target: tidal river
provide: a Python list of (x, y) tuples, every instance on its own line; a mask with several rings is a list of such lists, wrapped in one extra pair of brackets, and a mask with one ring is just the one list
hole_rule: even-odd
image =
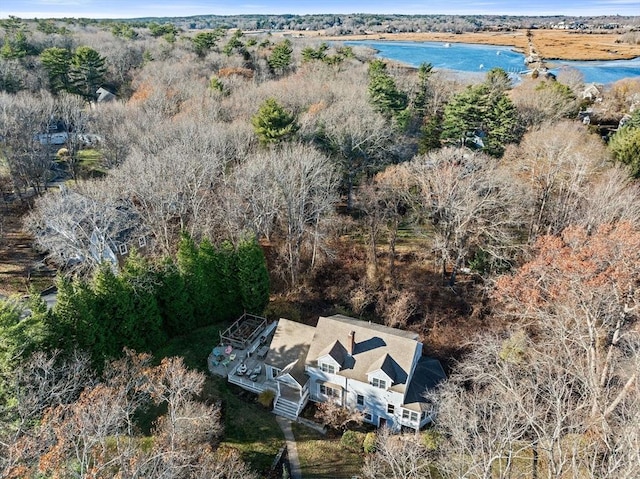
[[(367, 46), (377, 50), (379, 57), (396, 61), (416, 67), (425, 62), (431, 63), (434, 68), (465, 72), (481, 73), (496, 67), (501, 68), (510, 73), (517, 73), (525, 70), (524, 55), (504, 46), (456, 43), (430, 42), (357, 41), (346, 41), (345, 45), (358, 46)], [(640, 57), (630, 60), (592, 61), (548, 61), (547, 65), (555, 72), (564, 67), (570, 67), (578, 69), (583, 74), (585, 83), (593, 82), (607, 84), (612, 83), (623, 78), (634, 77), (640, 77)]]

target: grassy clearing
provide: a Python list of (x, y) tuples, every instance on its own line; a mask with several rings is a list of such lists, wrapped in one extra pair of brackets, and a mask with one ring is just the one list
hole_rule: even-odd
[(341, 445), (339, 437), (333, 438), (324, 436), (316, 431), (296, 423), (292, 426), (297, 445), (302, 475), (305, 479), (349, 479), (359, 474), (364, 462), (364, 454), (356, 453), (348, 450)]
[(255, 395), (229, 384), (225, 378), (210, 376), (207, 369), (207, 357), (211, 350), (220, 341), (219, 332), (227, 325), (216, 325), (199, 329), (188, 335), (172, 339), (155, 354), (157, 358), (176, 356), (181, 356), (189, 368), (200, 370), (208, 375), (202, 396), (209, 401), (222, 401), (224, 430), (221, 446), (237, 449), (254, 470), (261, 472), (269, 469), (276, 454), (284, 442), (284, 437), (272, 413), (258, 404)]
[(188, 335), (172, 338), (166, 345), (156, 352), (155, 356), (158, 358), (177, 356), (183, 357), (186, 367), (208, 373), (207, 366), (207, 358), (213, 347), (219, 343), (220, 339), (219, 332), (227, 326), (224, 325), (214, 325), (198, 329)]
[(256, 402), (256, 395), (245, 391), (227, 382), (222, 378), (212, 379), (218, 384), (211, 384), (219, 391), (217, 396), (223, 400), (223, 412), (225, 429), (223, 445), (238, 449), (243, 457), (255, 470), (264, 472), (269, 469), (279, 449), (284, 443), (284, 436), (275, 419), (275, 415)]
[(101, 175), (107, 173), (102, 164), (103, 156), (97, 149), (82, 149), (77, 152), (77, 155), (80, 167), (83, 173), (89, 175), (94, 175), (96, 174)]

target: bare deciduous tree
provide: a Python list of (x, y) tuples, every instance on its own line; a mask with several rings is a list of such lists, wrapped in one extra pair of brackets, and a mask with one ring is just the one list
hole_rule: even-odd
[(445, 277), (448, 263), (453, 263), (449, 281), (452, 286), (458, 271), (474, 250), (482, 249), (497, 259), (509, 259), (511, 249), (517, 246), (513, 233), (522, 221), (522, 216), (518, 210), (517, 191), (499, 171), (497, 162), (486, 156), (465, 149), (447, 148), (430, 154), (416, 157), (409, 165), (418, 192), (417, 205), (434, 228), (434, 248), (441, 260), (443, 275)]

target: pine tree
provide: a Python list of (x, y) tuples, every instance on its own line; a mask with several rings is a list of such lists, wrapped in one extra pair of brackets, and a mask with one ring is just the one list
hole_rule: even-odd
[(72, 55), (70, 51), (64, 48), (52, 47), (43, 51), (40, 56), (41, 61), (49, 77), (49, 87), (53, 93), (57, 93), (61, 91), (67, 91), (71, 90), (70, 72)]
[(228, 321), (237, 318), (242, 312), (241, 298), (238, 285), (237, 264), (237, 255), (233, 245), (227, 241), (221, 244), (217, 251), (216, 258), (216, 294), (219, 294), (221, 299), (218, 314), (218, 320), (223, 321)]
[(444, 142), (459, 146), (465, 146), (469, 137), (484, 131), (484, 122), (487, 116), (489, 110), (488, 99), (488, 91), (485, 85), (473, 86), (454, 96), (449, 103), (445, 106), (442, 125), (442, 131), (441, 138)]
[(203, 239), (198, 248), (198, 260), (199, 276), (201, 279), (201, 289), (199, 294), (199, 298), (195, 301), (199, 311), (197, 318), (197, 322), (199, 326), (206, 326), (215, 323), (219, 316), (225, 300), (220, 281), (218, 267), (218, 253), (209, 239)]
[(386, 115), (394, 117), (407, 108), (408, 104), (408, 98), (405, 92), (398, 90), (394, 79), (388, 73), (386, 69), (386, 64), (380, 60), (374, 60), (369, 66), (369, 80), (368, 91), (371, 102), (377, 110)]
[(89, 100), (96, 99), (96, 92), (103, 82), (106, 72), (105, 59), (99, 55), (98, 51), (86, 46), (82, 46), (77, 48), (71, 60), (71, 66), (70, 77), (76, 92)]
[[(53, 308), (50, 325), (52, 336), (57, 341), (51, 347), (68, 351), (76, 348), (93, 352), (98, 349), (106, 332), (102, 330), (94, 312), (96, 306), (94, 293), (84, 281), (79, 279), (70, 280), (60, 276), (57, 281), (57, 293), (56, 302)], [(101, 356), (96, 360), (102, 360)]]
[(195, 51), (198, 56), (202, 58), (215, 46), (221, 35), (220, 31), (217, 30), (212, 32), (200, 32), (195, 35), (191, 40)]
[(636, 127), (632, 125), (626, 124), (616, 132), (611, 138), (609, 142), (609, 148), (612, 153), (615, 160), (625, 165), (629, 166), (631, 175), (636, 178), (640, 178), (640, 126)]
[(126, 346), (139, 351), (151, 351), (163, 344), (166, 339), (162, 326), (162, 318), (156, 297), (157, 291), (156, 277), (148, 261), (133, 249), (127, 259), (119, 277), (123, 284), (123, 288), (131, 299), (132, 311), (126, 311), (123, 320), (127, 321), (127, 327), (132, 334), (126, 338)]
[(488, 133), (485, 143), (485, 149), (491, 156), (500, 157), (504, 152), (505, 146), (509, 143), (513, 143), (519, 139), (519, 126), (518, 113), (516, 107), (506, 95), (501, 94), (494, 103), (488, 117), (487, 124)]
[(268, 303), (270, 287), (269, 282), (269, 276), (263, 250), (255, 239), (255, 238), (243, 241), (239, 244), (237, 252), (237, 281), (243, 309), (247, 312), (260, 315)]
[(207, 316), (205, 295), (210, 294), (205, 288), (201, 265), (200, 264), (199, 250), (195, 243), (188, 233), (183, 232), (179, 243), (177, 257), (177, 262), (179, 270), (184, 280), (186, 290), (188, 294), (189, 300), (193, 306), (194, 325), (200, 325), (204, 323), (203, 317)]
[(275, 144), (289, 139), (296, 133), (299, 127), (295, 119), (294, 115), (286, 111), (275, 99), (269, 97), (260, 107), (257, 113), (252, 118), (252, 124), (257, 135), (260, 141), (263, 145)]
[(97, 328), (100, 334), (96, 339), (96, 346), (93, 352), (95, 356), (103, 358), (113, 358), (118, 356), (134, 332), (134, 328), (130, 320), (133, 308), (133, 304), (128, 290), (124, 287), (123, 283), (115, 274), (110, 264), (102, 263), (98, 268), (92, 282), (91, 288), (95, 298), (95, 306), (94, 311)]
[(194, 330), (195, 326), (193, 309), (193, 305), (190, 300), (185, 281), (176, 264), (170, 260), (165, 260), (160, 266), (157, 275), (158, 286), (157, 299), (163, 321), (163, 328), (169, 336), (185, 335)]
[(267, 61), (271, 69), (275, 72), (281, 75), (285, 73), (289, 68), (291, 64), (293, 51), (290, 39), (285, 39), (284, 41), (275, 45), (273, 50)]

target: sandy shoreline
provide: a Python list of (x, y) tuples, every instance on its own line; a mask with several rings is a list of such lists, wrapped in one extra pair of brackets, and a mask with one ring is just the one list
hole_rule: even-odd
[[(532, 30), (532, 40), (537, 53), (546, 60), (620, 60), (640, 57), (640, 45), (634, 45), (619, 43), (620, 35), (611, 33), (593, 34), (581, 33), (564, 30)], [(497, 45), (511, 47), (525, 55), (529, 53), (526, 29), (508, 32), (485, 32), (456, 34), (450, 33), (409, 33), (331, 36), (326, 36), (319, 32), (301, 32), (306, 37), (320, 36), (330, 40), (342, 41), (359, 40), (421, 41), (435, 41)]]

